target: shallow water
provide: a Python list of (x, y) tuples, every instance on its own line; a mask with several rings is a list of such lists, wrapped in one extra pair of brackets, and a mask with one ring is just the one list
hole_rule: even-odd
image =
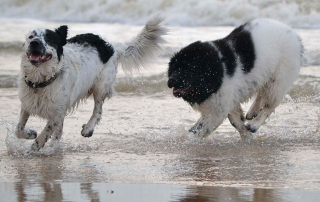
[[(0, 93), (5, 96), (0, 98), (0, 103), (7, 99), (7, 109), (2, 118), (7, 125), (1, 128), (2, 135), (7, 133), (3, 128), (9, 130), (7, 139), (1, 142), (0, 181), (49, 181), (60, 180), (68, 182), (102, 182), (191, 184), (232, 186), (244, 184), (254, 187), (320, 189), (320, 164), (319, 123), (318, 116), (320, 109), (317, 105), (303, 102), (297, 103), (286, 103), (280, 106), (276, 112), (255, 136), (253, 144), (244, 144), (237, 133), (227, 121), (212, 135), (205, 139), (199, 139), (188, 133), (187, 129), (196, 121), (197, 116), (188, 106), (178, 102), (169, 95), (157, 94), (141, 96), (126, 94), (116, 96), (104, 105), (104, 118), (96, 129), (93, 138), (83, 138), (80, 134), (81, 126), (90, 116), (93, 103), (91, 99), (74, 114), (66, 118), (63, 139), (59, 144), (48, 142), (39, 154), (25, 155), (32, 141), (18, 139), (12, 134), (15, 120), (19, 112), (19, 103), (16, 92), (12, 89), (6, 89)], [(33, 117), (29, 122), (28, 127), (40, 130), (44, 127), (45, 122)]]
[[(195, 40), (211, 40), (222, 37), (232, 30), (232, 27), (171, 28), (173, 35), (165, 37), (168, 43), (152, 69), (142, 70), (141, 74), (134, 74), (132, 79), (119, 72), (116, 85), (117, 94), (103, 105), (103, 117), (92, 138), (83, 138), (80, 134), (82, 124), (88, 121), (93, 109), (93, 102), (91, 98), (65, 119), (63, 138), (60, 142), (48, 142), (38, 154), (28, 154), (32, 141), (17, 139), (14, 135), (14, 129), (20, 113), (20, 105), (16, 85), (20, 55), (19, 46), (22, 42), (24, 34), (29, 30), (38, 26), (52, 28), (65, 23), (52, 23), (37, 21), (0, 19), (3, 25), (0, 37), (0, 127), (0, 194), (9, 198), (35, 200), (51, 200), (78, 201), (79, 197), (84, 201), (98, 198), (103, 201), (108, 200), (132, 199), (132, 201), (148, 201), (144, 196), (153, 197), (154, 201), (223, 201), (227, 199), (233, 201), (256, 201), (260, 198), (276, 201), (300, 201), (301, 197), (309, 197), (310, 201), (318, 199), (320, 188), (320, 109), (319, 82), (320, 74), (317, 53), (319, 45), (319, 30), (297, 30), (305, 43), (306, 55), (304, 66), (301, 70), (301, 75), (295, 83), (292, 91), (254, 136), (253, 143), (247, 144), (242, 142), (239, 135), (227, 120), (208, 138), (200, 139), (188, 133), (188, 129), (195, 123), (199, 115), (180, 99), (174, 98), (166, 85), (166, 70), (169, 57), (174, 51)], [(90, 29), (113, 42), (121, 42), (128, 39), (142, 28), (138, 26), (90, 23)], [(33, 117), (27, 122), (27, 127), (41, 131), (45, 124), (44, 120)], [(87, 24), (70, 23), (70, 36), (87, 31)], [(244, 105), (245, 111), (250, 107), (250, 102)], [(133, 190), (134, 195), (129, 194), (129, 190)]]
[[(5, 201), (56, 201), (100, 201), (117, 202), (121, 201), (142, 202), (161, 202), (165, 201), (180, 202), (182, 201), (203, 202), (211, 201), (216, 202), (223, 202), (227, 201), (234, 202), (252, 202), (257, 201), (280, 202), (285, 202), (289, 201), (294, 202), (306, 201), (310, 202), (315, 201), (320, 198), (320, 193), (308, 190), (276, 189), (265, 189), (257, 188), (237, 187), (193, 186), (183, 185), (153, 184), (126, 184), (104, 183), (64, 183), (58, 182), (46, 183), (37, 183), (33, 182), (29, 183), (20, 182), (16, 183), (6, 182), (0, 184), (0, 195), (5, 196), (1, 199)], [(5, 193), (10, 192), (10, 195)]]

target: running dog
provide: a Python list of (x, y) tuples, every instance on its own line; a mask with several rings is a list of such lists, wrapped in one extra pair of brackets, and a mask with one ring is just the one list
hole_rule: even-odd
[[(18, 82), (19, 86), (19, 97), (21, 101), (21, 110), (20, 119), (17, 127), (16, 134), (18, 138), (35, 139), (31, 149), (37, 151), (42, 148), (51, 136), (56, 139), (60, 140), (62, 133), (64, 118), (70, 111), (74, 110), (81, 101), (92, 95), (94, 99), (94, 108), (93, 113), (89, 121), (83, 125), (81, 135), (84, 137), (91, 137), (93, 133), (95, 125), (100, 121), (102, 113), (102, 106), (106, 98), (111, 98), (114, 91), (114, 84), (116, 77), (118, 64), (120, 63), (124, 71), (130, 72), (143, 66), (150, 65), (164, 41), (162, 36), (166, 34), (167, 30), (159, 24), (164, 20), (160, 16), (155, 16), (148, 21), (142, 31), (133, 39), (123, 44), (117, 44), (113, 45), (96, 35), (90, 33), (78, 35), (67, 40), (68, 27), (64, 25), (53, 31), (46, 29), (37, 29), (28, 33), (23, 47), (24, 51), (21, 63), (21, 71)], [(30, 115), (34, 115), (49, 120), (39, 136), (34, 130), (26, 130), (25, 126)]]
[[(200, 112), (201, 116), (198, 121), (189, 131), (204, 137), (211, 133), (228, 117), (230, 122), (240, 134), (242, 138), (252, 140), (252, 133), (256, 132), (264, 122), (280, 103), (285, 95), (299, 75), (302, 58), (303, 48), (300, 37), (288, 26), (276, 21), (269, 19), (257, 19), (240, 26), (235, 29), (225, 38), (213, 41), (203, 42), (197, 41), (183, 48), (171, 58), (168, 70), (168, 87), (173, 89), (173, 96), (182, 98), (191, 105), (193, 109)], [(245, 117), (240, 104), (247, 101), (254, 95), (256, 94), (255, 100)]]

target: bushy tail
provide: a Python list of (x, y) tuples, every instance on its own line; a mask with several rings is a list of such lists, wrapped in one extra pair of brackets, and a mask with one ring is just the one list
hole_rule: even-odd
[(159, 24), (164, 20), (160, 15), (156, 15), (147, 21), (146, 24), (140, 33), (135, 37), (129, 41), (122, 44), (117, 44), (116, 51), (118, 55), (118, 58), (124, 72), (130, 73), (134, 70), (138, 70), (142, 67), (148, 67), (154, 60), (157, 54), (161, 49), (160, 45), (166, 41), (161, 37), (166, 34), (168, 30), (164, 27)]

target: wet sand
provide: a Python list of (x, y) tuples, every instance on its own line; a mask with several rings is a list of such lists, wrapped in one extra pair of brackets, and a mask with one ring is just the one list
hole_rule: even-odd
[[(320, 109), (318, 104), (302, 102), (296, 103), (287, 102), (281, 105), (254, 137), (252, 144), (246, 144), (241, 141), (239, 135), (226, 120), (214, 134), (205, 139), (199, 139), (188, 133), (187, 129), (196, 121), (197, 115), (183, 102), (162, 93), (149, 96), (139, 96), (128, 94), (119, 94), (105, 104), (103, 119), (91, 138), (83, 138), (80, 134), (81, 126), (90, 116), (93, 103), (91, 99), (74, 114), (66, 118), (63, 137), (60, 143), (47, 144), (38, 154), (24, 155), (33, 141), (16, 139), (12, 134), (19, 112), (19, 102), (17, 96), (17, 89), (1, 89), (0, 103), (6, 103), (6, 109), (2, 109), (1, 134), (8, 134), (7, 141), (5, 135), (1, 136), (0, 187), (6, 194), (9, 190), (19, 196), (19, 191), (13, 187), (20, 186), (21, 192), (28, 196), (28, 189), (34, 184), (39, 187), (48, 186), (52, 189), (56, 186), (79, 187), (83, 183), (97, 183), (97, 189), (109, 187), (108, 183), (118, 183), (119, 189), (129, 189), (125, 183), (142, 184), (148, 191), (148, 183), (152, 187), (156, 184), (167, 184), (166, 189), (171, 190), (170, 185), (177, 185), (185, 193), (189, 185), (196, 185), (201, 187), (192, 187), (191, 190), (206, 189), (210, 192), (215, 190), (219, 192), (221, 187), (243, 187), (247, 190), (266, 189), (275, 190), (276, 194), (284, 192), (299, 196), (293, 189), (316, 191), (320, 190), (320, 145), (319, 120), (318, 116)], [(33, 117), (29, 122), (29, 127), (40, 131), (46, 122)], [(46, 191), (34, 191), (34, 193), (44, 196)], [(201, 188), (203, 186), (215, 186), (212, 188)], [(226, 192), (234, 190), (227, 188)], [(142, 195), (144, 190), (138, 190)], [(136, 184), (133, 189), (138, 189)]]

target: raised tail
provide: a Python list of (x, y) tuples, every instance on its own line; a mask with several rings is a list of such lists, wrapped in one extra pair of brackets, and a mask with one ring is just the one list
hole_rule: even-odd
[(168, 30), (164, 27), (159, 24), (163, 21), (163, 18), (157, 15), (148, 20), (140, 33), (129, 41), (122, 44), (117, 44), (116, 48), (115, 48), (118, 55), (118, 60), (121, 65), (124, 72), (130, 73), (134, 70), (138, 70), (142, 67), (148, 67), (154, 60), (157, 54), (161, 49), (160, 45), (166, 41), (161, 37), (166, 34)]

